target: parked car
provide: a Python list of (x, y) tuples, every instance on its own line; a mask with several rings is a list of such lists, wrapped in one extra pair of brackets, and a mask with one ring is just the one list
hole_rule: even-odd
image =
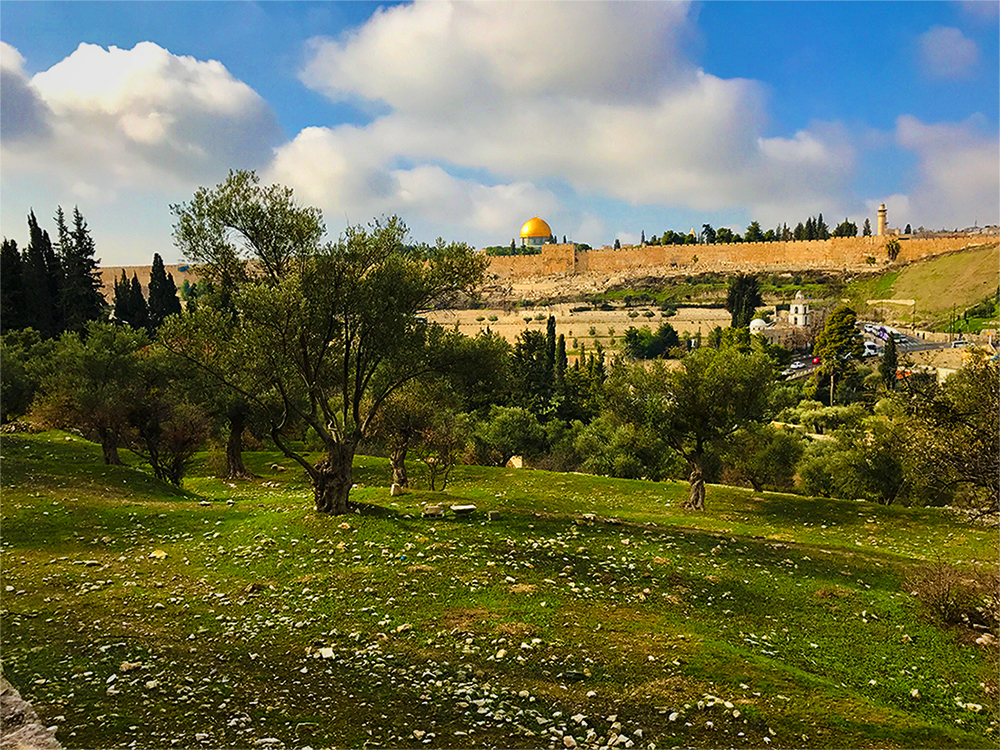
[(812, 359), (812, 364), (820, 364), (822, 360), (820, 356), (814, 356)]
[(795, 370), (802, 369), (806, 367), (806, 363), (801, 361), (793, 361), (789, 366), (789, 370)]

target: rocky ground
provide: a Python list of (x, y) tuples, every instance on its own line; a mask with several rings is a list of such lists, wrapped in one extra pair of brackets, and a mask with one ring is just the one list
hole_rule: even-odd
[(19, 692), (0, 674), (0, 748), (6, 750), (60, 750), (61, 746), (55, 737), (56, 726), (46, 727), (41, 724), (37, 715), (31, 705), (22, 699)]

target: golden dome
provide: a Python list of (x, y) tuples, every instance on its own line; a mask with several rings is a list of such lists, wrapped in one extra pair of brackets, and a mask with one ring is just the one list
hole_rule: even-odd
[(520, 234), (521, 238), (547, 238), (552, 236), (552, 231), (548, 224), (543, 220), (535, 216), (523, 225)]

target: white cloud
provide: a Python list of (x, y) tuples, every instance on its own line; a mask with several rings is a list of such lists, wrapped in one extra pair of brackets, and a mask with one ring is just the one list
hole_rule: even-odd
[(966, 77), (976, 68), (980, 58), (980, 52), (976, 42), (968, 38), (958, 28), (934, 26), (917, 39), (921, 65), (925, 73), (932, 78), (948, 80), (960, 79)]
[(323, 209), (331, 219), (357, 223), (378, 215), (399, 214), (416, 227), (446, 232), (449, 227), (460, 227), (471, 233), (470, 239), (485, 241), (489, 238), (503, 237), (533, 213), (556, 213), (559, 201), (549, 192), (522, 181), (493, 185), (455, 177), (437, 165), (421, 164), (411, 167), (395, 166), (393, 159), (365, 129), (342, 125), (337, 128), (309, 128), (302, 131), (294, 140), (278, 149), (265, 178), (293, 187), (299, 199)]
[(0, 41), (0, 136), (3, 144), (23, 148), (25, 144), (48, 135), (50, 114), (45, 104), (29, 81), (24, 70), (24, 58), (15, 48)]
[(980, 225), (1000, 223), (1000, 141), (994, 132), (984, 136), (980, 129), (985, 118), (978, 116), (960, 123), (926, 124), (908, 115), (898, 118), (896, 125), (896, 139), (899, 146), (915, 153), (919, 160), (920, 181), (909, 196), (910, 223), (938, 228), (970, 225), (977, 220)]
[[(82, 44), (69, 57), (30, 79), (30, 88), (46, 113), (51, 136), (29, 149), (10, 150), (5, 137), (4, 168), (14, 173), (48, 171), (49, 176), (86, 193), (96, 191), (103, 194), (138, 188), (186, 187), (224, 175), (227, 168), (239, 166), (255, 167), (265, 163), (280, 135), (274, 115), (262, 98), (247, 85), (233, 78), (221, 63), (174, 55), (149, 41), (127, 50)], [(19, 66), (22, 62), (5, 50), (4, 74), (6, 79), (9, 58)]]
[[(345, 100), (373, 107), (380, 115), (368, 125), (330, 136), (326, 155), (332, 162), (387, 179), (396, 161), (487, 171), (510, 183), (558, 179), (582, 194), (607, 196), (640, 205), (684, 205), (700, 210), (776, 204), (789, 199), (821, 202), (842, 185), (853, 164), (853, 149), (833, 126), (811, 127), (789, 139), (766, 138), (766, 89), (752, 80), (718, 78), (696, 68), (685, 57), (681, 43), (691, 33), (687, 3), (419, 3), (377, 11), (363, 26), (337, 39), (311, 39), (310, 57), (300, 76), (306, 84), (335, 100)], [(352, 189), (357, 178), (344, 174), (349, 190), (322, 180), (324, 203), (366, 194), (378, 205), (369, 179), (362, 179), (362, 192)], [(348, 147), (372, 157), (360, 166)]]

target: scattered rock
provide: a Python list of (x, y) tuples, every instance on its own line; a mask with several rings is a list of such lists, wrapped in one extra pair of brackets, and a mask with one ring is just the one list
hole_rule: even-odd
[(4, 749), (61, 750), (61, 745), (55, 737), (55, 727), (46, 728), (40, 723), (39, 718), (31, 705), (22, 699), (18, 691), (0, 674), (0, 726), (2, 726), (2, 738), (0, 744)]
[(403, 495), (404, 491), (403, 487), (397, 483), (392, 483), (390, 490), (390, 495), (394, 497)]
[(149, 554), (149, 558), (156, 559), (163, 559), (167, 557), (167, 553), (162, 550), (154, 550)]

